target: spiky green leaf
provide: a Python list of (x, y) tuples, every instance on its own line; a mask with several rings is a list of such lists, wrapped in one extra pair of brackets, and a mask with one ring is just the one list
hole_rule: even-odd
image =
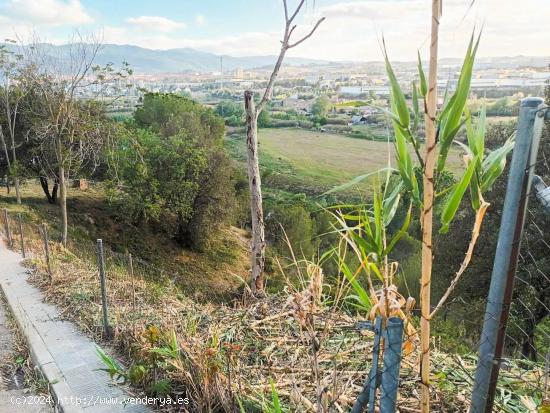
[(441, 217), (442, 226), (439, 233), (447, 233), (450, 224), (454, 218), (457, 211), (462, 200), (463, 196), (469, 185), (476, 167), (477, 157), (470, 161), (467, 168), (460, 181), (455, 186), (453, 190), (446, 200)]

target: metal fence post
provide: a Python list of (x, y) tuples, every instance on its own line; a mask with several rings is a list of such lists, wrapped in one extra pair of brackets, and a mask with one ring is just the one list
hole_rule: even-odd
[(50, 280), (53, 276), (50, 261), (49, 239), (47, 230), (47, 226), (45, 222), (38, 228), (41, 229), (44, 245), (46, 261), (48, 272), (50, 276)]
[(378, 371), (379, 363), (380, 345), (382, 333), (382, 319), (378, 316), (375, 321), (375, 325), (370, 327), (375, 334), (372, 355), (372, 365), (368, 376), (364, 383), (362, 390), (354, 404), (350, 413), (362, 413), (367, 405), (368, 407), (368, 412), (374, 412), (376, 397), (376, 390), (378, 386), (378, 380), (379, 376)]
[(133, 330), (135, 334), (136, 316), (136, 297), (135, 282), (134, 275), (133, 258), (131, 253), (128, 253), (128, 261), (131, 280), (132, 296), (132, 300)]
[(13, 242), (12, 238), (11, 233), (9, 222), (9, 216), (8, 211), (5, 207), (3, 211), (4, 213), (4, 218), (5, 230), (8, 243), (8, 245), (11, 249), (13, 246)]
[(521, 101), (516, 140), (511, 163), (496, 250), (489, 293), (480, 342), (477, 367), (471, 402), (470, 413), (482, 413), (491, 412), (501, 359), (506, 327), (513, 290), (514, 281), (530, 186), (538, 148), (537, 133), (540, 139), (539, 125), (541, 127), (543, 118), (539, 118), (539, 124), (534, 125), (543, 107), (543, 100), (539, 98), (526, 98)]
[(387, 321), (385, 336), (382, 374), (381, 378), (380, 409), (380, 413), (394, 413), (396, 410), (397, 397), (399, 382), (399, 375), (400, 369), (404, 327), (403, 320), (397, 317), (390, 317)]
[(102, 304), (103, 329), (105, 338), (108, 339), (111, 337), (111, 329), (109, 325), (108, 316), (107, 298), (106, 289), (105, 274), (104, 253), (102, 239), (97, 239), (97, 256), (99, 272), (100, 280), (100, 284)]
[(25, 248), (24, 239), (24, 235), (23, 228), (21, 212), (17, 214), (19, 228), (20, 236), (20, 241), (21, 253), (23, 258), (26, 258)]

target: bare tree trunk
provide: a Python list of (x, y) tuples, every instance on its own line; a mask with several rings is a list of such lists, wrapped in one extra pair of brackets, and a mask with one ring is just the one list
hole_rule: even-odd
[(51, 195), (49, 189), (48, 181), (46, 177), (41, 176), (40, 178), (39, 176), (39, 181), (44, 193), (45, 194), (47, 199), (50, 204), (54, 203)]
[(14, 182), (16, 193), (16, 198), (17, 204), (21, 204), (20, 184), (20, 180), (18, 175), (17, 166), (16, 152), (15, 145), (15, 141), (13, 135), (12, 136), (11, 140), (12, 148), (12, 155), (13, 165), (15, 165), (16, 172), (14, 178)]
[(59, 180), (60, 179), (56, 178), (54, 180), (54, 185), (53, 185), (51, 197), (52, 197), (52, 203), (55, 204), (57, 203), (58, 198)]
[(21, 204), (20, 183), (20, 182), (17, 169), (17, 160), (16, 149), (15, 138), (14, 134), (15, 134), (14, 130), (10, 127), (11, 146), (12, 152), (12, 163), (15, 167), (15, 171), (14, 182), (16, 193), (16, 198), (17, 204)]
[(15, 169), (14, 184), (16, 192), (16, 200), (17, 204), (21, 204), (20, 182), (17, 169), (17, 161), (16, 156), (15, 141), (13, 135), (12, 136), (12, 153), (13, 165), (15, 165)]
[(11, 170), (11, 163), (7, 146), (5, 140), (5, 139), (1, 125), (0, 126), (0, 138), (4, 151), (6, 159), (7, 166), (8, 168), (8, 172), (6, 175), (6, 185), (8, 195), (10, 193), (9, 176), (9, 170)]
[(441, 0), (432, 0), (432, 14), (430, 60), (429, 64), (428, 91), (425, 120), (426, 130), (426, 143), (425, 164), (423, 182), (422, 241), (422, 271), (420, 299), (421, 303), (421, 413), (430, 413), (430, 390), (429, 386), (430, 372), (430, 318), (431, 308), (430, 303), (433, 253), (432, 248), (433, 207), (434, 199), (434, 173), (436, 158), (436, 134), (437, 84), (438, 37), (439, 27), (439, 20), (441, 13)]
[(68, 226), (67, 203), (67, 189), (65, 175), (65, 170), (64, 166), (60, 163), (59, 172), (59, 177), (60, 199), (59, 197), (61, 211), (62, 225), (61, 237), (61, 241), (64, 247), (68, 246), (67, 245)]
[(251, 275), (252, 281), (251, 286), (254, 294), (262, 293), (265, 285), (264, 271), (265, 263), (265, 246), (266, 248), (261, 185), (261, 180), (259, 168), (258, 143), (257, 114), (254, 103), (253, 95), (253, 91), (246, 91), (244, 95), (246, 115), (247, 149), (248, 176), (249, 180), (252, 233), (251, 258)]
[(67, 203), (67, 195), (66, 174), (64, 162), (64, 158), (62, 150), (62, 146), (61, 137), (57, 135), (56, 150), (57, 159), (59, 166), (59, 184), (60, 196), (59, 203), (61, 210), (62, 225), (61, 234), (61, 241), (64, 247), (68, 246), (67, 245), (68, 226)]
[(255, 295), (263, 295), (265, 284), (264, 272), (265, 262), (265, 250), (266, 246), (262, 204), (261, 183), (259, 168), (257, 119), (264, 107), (271, 98), (273, 87), (286, 53), (290, 49), (300, 44), (312, 36), (320, 24), (324, 21), (324, 17), (318, 20), (309, 33), (294, 43), (290, 43), (291, 36), (296, 26), (293, 22), (306, 0), (300, 0), (293, 13), (289, 14), (287, 1), (283, 0), (285, 20), (285, 28), (280, 52), (263, 95), (257, 107), (254, 106), (253, 91), (246, 91), (244, 95), (246, 115), (247, 135), (248, 176), (250, 189), (252, 232), (251, 260), (252, 282), (252, 290)]
[(14, 179), (15, 188), (16, 192), (16, 200), (17, 204), (21, 204), (23, 202), (21, 202), (20, 183), (19, 178), (16, 176)]

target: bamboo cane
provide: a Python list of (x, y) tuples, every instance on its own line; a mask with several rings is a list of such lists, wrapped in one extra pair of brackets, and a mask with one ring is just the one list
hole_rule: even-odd
[(428, 82), (428, 90), (425, 121), (426, 127), (426, 142), (425, 165), (423, 181), (422, 240), (422, 269), (420, 301), (421, 305), (421, 413), (430, 413), (430, 390), (429, 386), (430, 370), (430, 296), (432, 269), (432, 235), (434, 188), (434, 172), (436, 157), (436, 134), (437, 82), (438, 41), (439, 27), (439, 20), (441, 13), (441, 0), (432, 0), (432, 11), (430, 56)]

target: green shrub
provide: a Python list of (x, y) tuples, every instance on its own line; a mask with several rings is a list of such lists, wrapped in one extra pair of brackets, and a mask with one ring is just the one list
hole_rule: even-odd
[(225, 153), (223, 146), (224, 127), (223, 120), (211, 110), (186, 97), (158, 93), (145, 95), (142, 106), (135, 112), (135, 123), (129, 123), (121, 130), (117, 141), (111, 153), (112, 194), (122, 202), (127, 213), (131, 215), (136, 223), (153, 220), (182, 245), (201, 250), (206, 249), (215, 238), (218, 228), (232, 220), (236, 204), (236, 175), (234, 167)]

